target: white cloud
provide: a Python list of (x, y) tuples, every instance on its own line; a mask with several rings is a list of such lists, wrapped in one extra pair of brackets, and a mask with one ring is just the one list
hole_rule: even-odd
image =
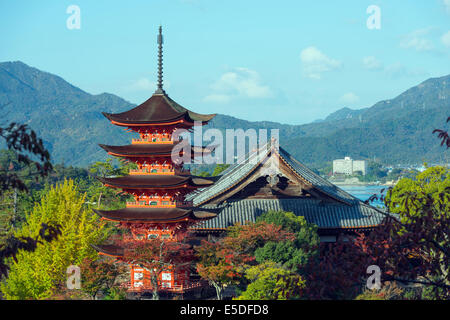
[(427, 38), (432, 28), (428, 26), (428, 28), (419, 29), (411, 32), (407, 35), (403, 36), (400, 42), (400, 47), (406, 49), (414, 49), (418, 51), (429, 51), (433, 49), (433, 45), (432, 41)]
[(353, 104), (359, 101), (359, 97), (355, 94), (352, 92), (351, 92), (344, 94), (339, 100), (340, 102), (348, 104)]
[(202, 99), (206, 102), (221, 103), (226, 103), (230, 101), (230, 96), (223, 94), (212, 94), (207, 96)]
[(379, 70), (383, 68), (383, 66), (381, 62), (373, 56), (363, 57), (363, 64), (366, 69), (371, 70)]
[[(450, 47), (450, 30), (448, 31), (444, 34), (443, 34), (441, 38), (441, 42), (447, 47)], [(450, 3), (450, 0), (449, 1)]]
[(213, 93), (205, 97), (203, 101), (214, 102), (220, 102), (224, 103), (229, 101), (234, 98), (267, 98), (273, 96), (271, 89), (266, 85), (262, 84), (260, 75), (255, 71), (242, 67), (240, 68), (235, 68), (231, 71), (225, 73), (217, 80), (211, 86)]
[(321, 79), (322, 73), (334, 70), (341, 66), (341, 62), (337, 60), (330, 58), (327, 56), (314, 46), (310, 46), (302, 50), (300, 54), (300, 58), (302, 65), (303, 71), (306, 76), (313, 79)]

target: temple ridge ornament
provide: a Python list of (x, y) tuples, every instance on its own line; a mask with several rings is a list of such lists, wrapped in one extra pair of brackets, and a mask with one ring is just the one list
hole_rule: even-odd
[(272, 156), (267, 158), (263, 163), (260, 173), (261, 176), (265, 176), (274, 177), (279, 175), (282, 174), (279, 168), (279, 161), (277, 156), (272, 155)]
[(269, 184), (269, 186), (273, 187), (274, 186), (278, 184), (279, 180), (279, 179), (278, 175), (268, 175), (266, 179)]

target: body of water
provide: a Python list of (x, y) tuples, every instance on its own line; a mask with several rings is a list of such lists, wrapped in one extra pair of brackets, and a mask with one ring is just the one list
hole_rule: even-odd
[[(380, 195), (380, 191), (384, 188), (383, 194), (386, 195), (386, 192), (388, 188), (388, 186), (380, 185), (343, 185), (338, 187), (342, 189), (357, 198), (363, 201), (367, 200), (368, 199), (374, 194)], [(384, 206), (383, 202), (379, 201), (372, 202), (371, 205), (376, 206)]]

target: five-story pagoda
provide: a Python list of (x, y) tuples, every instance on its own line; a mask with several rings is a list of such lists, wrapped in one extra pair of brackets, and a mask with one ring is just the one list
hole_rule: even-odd
[[(181, 155), (186, 148), (177, 148), (183, 141), (177, 138), (176, 130), (181, 129), (191, 131), (194, 125), (206, 125), (216, 114), (204, 115), (195, 113), (186, 109), (170, 99), (163, 89), (162, 72), (162, 31), (160, 26), (158, 38), (158, 79), (157, 90), (147, 101), (128, 111), (115, 114), (103, 113), (113, 124), (139, 134), (140, 138), (132, 140), (131, 144), (123, 146), (99, 145), (111, 155), (136, 163), (137, 169), (131, 170), (127, 176), (98, 178), (106, 186), (120, 189), (134, 197), (134, 201), (127, 203), (125, 208), (117, 210), (94, 210), (104, 219), (117, 222), (131, 232), (127, 237), (131, 241), (150, 241), (155, 238), (165, 241), (183, 241), (189, 226), (204, 220), (216, 217), (215, 213), (193, 208), (191, 202), (185, 201), (185, 195), (200, 187), (212, 185), (212, 181), (205, 178), (192, 176), (189, 171), (184, 169)], [(183, 292), (198, 285), (190, 280), (189, 267), (179, 269), (168, 268), (158, 276), (158, 291)], [(129, 288), (134, 292), (153, 291), (146, 268), (130, 263), (131, 280)], [(101, 254), (112, 256), (120, 260), (124, 255), (124, 248), (115, 244), (93, 247)], [(204, 147), (188, 146), (192, 158), (213, 150)]]

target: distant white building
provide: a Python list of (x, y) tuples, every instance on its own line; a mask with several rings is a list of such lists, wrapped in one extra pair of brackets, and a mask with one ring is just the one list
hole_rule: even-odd
[(349, 157), (345, 157), (344, 159), (339, 159), (333, 160), (333, 174), (342, 174), (351, 175), (357, 172), (358, 171), (362, 173), (362, 175), (366, 175), (367, 173), (367, 161), (365, 160), (354, 160)]

